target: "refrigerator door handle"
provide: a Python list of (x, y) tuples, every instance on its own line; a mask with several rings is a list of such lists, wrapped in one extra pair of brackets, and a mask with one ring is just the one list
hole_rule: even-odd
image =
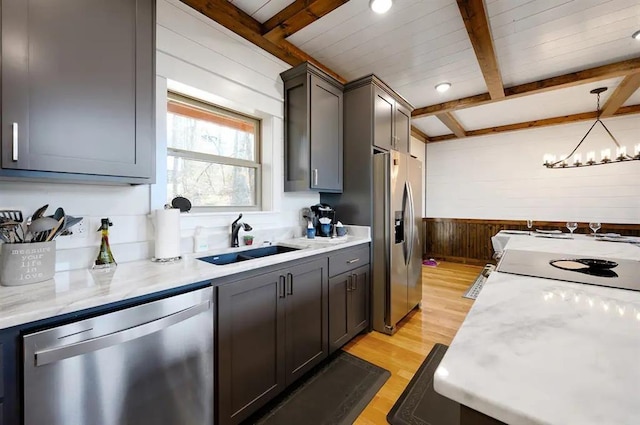
[(410, 205), (409, 207), (410, 201), (409, 196), (409, 189), (408, 182), (405, 182), (404, 186), (403, 201), (403, 205), (402, 209), (404, 224), (403, 228), (404, 236), (403, 234), (404, 240), (403, 246), (404, 264), (408, 265), (410, 259), (409, 250), (408, 226), (407, 213), (411, 214)]
[(407, 265), (411, 260), (413, 255), (414, 245), (414, 232), (415, 220), (414, 201), (412, 188), (410, 182), (407, 182), (408, 195), (408, 199), (410, 214), (410, 223), (405, 224), (405, 230), (408, 226), (410, 229), (410, 234), (409, 238), (410, 242), (407, 259)]

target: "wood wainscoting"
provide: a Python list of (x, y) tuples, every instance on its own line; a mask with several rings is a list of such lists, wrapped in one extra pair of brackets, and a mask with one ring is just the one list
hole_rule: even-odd
[[(424, 254), (426, 258), (435, 258), (464, 263), (479, 265), (496, 262), (492, 259), (493, 252), (491, 237), (501, 230), (527, 230), (526, 222), (522, 220), (496, 220), (474, 219), (440, 218), (423, 218)], [(602, 223), (602, 227), (597, 233), (618, 233), (623, 235), (640, 236), (640, 224), (626, 224)], [(567, 233), (566, 222), (552, 221), (534, 221), (533, 229), (553, 230), (558, 229)], [(579, 222), (575, 233), (587, 234), (591, 232), (587, 223)]]

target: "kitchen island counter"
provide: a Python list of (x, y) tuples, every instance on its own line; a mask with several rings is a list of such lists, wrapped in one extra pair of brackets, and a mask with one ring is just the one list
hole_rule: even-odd
[[(640, 292), (495, 272), (488, 279), (436, 372), (434, 381), (437, 392), (460, 403), (506, 423), (515, 424), (640, 424), (640, 406), (637, 402), (637, 394), (640, 387)], [(579, 254), (585, 250), (591, 255), (601, 253), (610, 258), (621, 251), (626, 259), (640, 261), (640, 247), (617, 243), (585, 241), (582, 249), (577, 242), (531, 238), (525, 242), (513, 243), (519, 249), (549, 251), (549, 243), (559, 242), (565, 246), (555, 246), (556, 251), (572, 250), (568, 254)]]
[(0, 287), (0, 330), (11, 327), (104, 305), (175, 289), (201, 282), (205, 285), (215, 283), (215, 279), (239, 273), (328, 253), (337, 250), (371, 242), (369, 228), (354, 228), (349, 235), (331, 240), (318, 238), (313, 240), (298, 238), (279, 241), (277, 244), (299, 249), (294, 251), (222, 266), (210, 264), (197, 259), (211, 255), (257, 248), (260, 246), (245, 246), (238, 248), (217, 250), (184, 255), (182, 260), (172, 263), (155, 263), (148, 260), (143, 260), (120, 264), (112, 271), (82, 269), (56, 273), (54, 279), (48, 281), (16, 287)]

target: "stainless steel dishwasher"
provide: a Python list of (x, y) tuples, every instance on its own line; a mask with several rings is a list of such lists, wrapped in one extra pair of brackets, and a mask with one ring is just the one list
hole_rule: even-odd
[(212, 425), (214, 420), (213, 403), (214, 356), (213, 343), (214, 312), (212, 291), (209, 287), (30, 334), (24, 336), (24, 425)]

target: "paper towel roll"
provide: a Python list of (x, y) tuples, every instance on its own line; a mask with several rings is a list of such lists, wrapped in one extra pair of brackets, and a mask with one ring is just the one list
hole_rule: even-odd
[(161, 209), (155, 210), (155, 259), (168, 259), (180, 256), (180, 209)]

